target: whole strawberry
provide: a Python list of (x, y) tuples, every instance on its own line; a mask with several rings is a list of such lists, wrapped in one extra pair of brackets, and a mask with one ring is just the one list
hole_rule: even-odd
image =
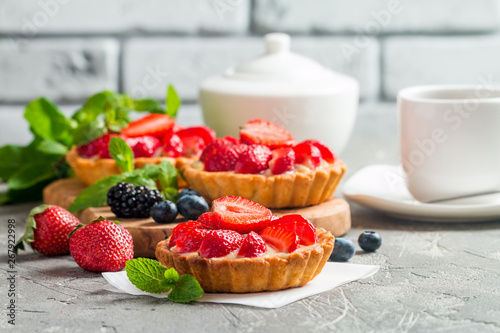
[(69, 253), (69, 243), (68, 234), (80, 223), (78, 219), (66, 210), (58, 206), (45, 205), (41, 205), (32, 209), (27, 220), (25, 233), (18, 242), (15, 247), (16, 254), (19, 249), (25, 250), (23, 241), (30, 245), (33, 249), (46, 255), (61, 255)]
[(109, 221), (103, 217), (99, 217), (87, 225), (79, 225), (70, 235), (69, 246), (71, 254), (77, 264), (85, 270), (99, 272), (106, 271), (118, 271), (124, 268), (126, 261), (133, 259), (134, 254), (132, 237), (128, 231), (116, 221)]

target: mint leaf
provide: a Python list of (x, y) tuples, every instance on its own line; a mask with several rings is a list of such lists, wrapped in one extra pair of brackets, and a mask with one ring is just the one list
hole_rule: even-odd
[(168, 297), (171, 301), (181, 303), (189, 303), (202, 296), (204, 292), (196, 279), (192, 275), (184, 274), (180, 276), (178, 281), (176, 285), (168, 295)]
[(144, 99), (140, 99), (134, 100), (134, 110), (140, 112), (161, 113), (165, 113), (165, 109), (157, 100), (149, 98), (142, 98)]
[(7, 203), (11, 201), (11, 199), (8, 194), (9, 193), (0, 193), (0, 205)]
[(13, 145), (7, 145), (0, 148), (0, 179), (6, 181), (26, 163), (23, 157), (23, 150), (26, 148), (24, 147)]
[(82, 210), (91, 207), (96, 207), (105, 206), (107, 203), (107, 193), (111, 187), (122, 181), (127, 177), (124, 173), (119, 175), (113, 175), (102, 179), (90, 186), (85, 189), (78, 195), (70, 206), (69, 209), (70, 212), (74, 212)]
[(174, 268), (171, 268), (164, 272), (164, 277), (168, 283), (175, 284), (179, 281), (179, 275), (177, 272)]
[(167, 114), (173, 118), (175, 118), (178, 110), (181, 105), (181, 101), (177, 93), (172, 85), (169, 85), (168, 87), (166, 99), (166, 114)]
[(55, 162), (52, 163), (44, 161), (36, 161), (35, 161), (25, 165), (13, 174), (12, 174), (7, 183), (10, 189), (17, 190), (21, 189), (25, 189), (34, 185), (42, 181), (50, 179), (57, 176), (56, 167)]
[(108, 131), (105, 124), (103, 120), (93, 120), (89, 122), (82, 124), (75, 130), (73, 138), (73, 145), (82, 145), (92, 141), (106, 134)]
[(127, 260), (125, 268), (127, 275), (132, 284), (141, 290), (151, 293), (160, 293), (167, 292), (171, 289), (163, 285), (163, 281), (165, 281), (165, 273), (168, 269), (155, 260), (144, 258), (136, 258), (138, 259)]
[(62, 157), (66, 154), (68, 150), (67, 146), (64, 145), (56, 141), (55, 141), (48, 139), (44, 139), (38, 144), (37, 149), (38, 151), (44, 154), (51, 155), (58, 155)]
[(134, 171), (134, 172), (130, 173), (133, 174), (129, 176), (124, 179), (123, 182), (128, 183), (134, 184), (136, 186), (145, 186), (149, 188), (150, 189), (157, 189), (156, 182), (152, 179), (144, 177), (142, 174)]
[(160, 169), (158, 177), (162, 190), (163, 195), (165, 199), (175, 202), (177, 198), (178, 193), (178, 189), (177, 176), (178, 173), (175, 167), (167, 160), (163, 160), (160, 165)]
[(118, 137), (112, 137), (110, 141), (109, 148), (110, 155), (111, 155), (120, 169), (125, 172), (129, 172), (133, 170), (133, 163), (134, 155), (132, 149), (128, 145), (122, 138)]
[(76, 124), (65, 117), (51, 101), (45, 98), (39, 98), (29, 103), (26, 108), (24, 116), (30, 125), (31, 131), (41, 137), (59, 142), (65, 145), (70, 145), (72, 141), (72, 135)]

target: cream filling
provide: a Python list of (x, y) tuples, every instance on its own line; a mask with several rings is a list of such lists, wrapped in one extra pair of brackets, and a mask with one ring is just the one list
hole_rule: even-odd
[[(318, 243), (313, 244), (308, 246), (299, 245), (298, 249), (290, 253), (286, 252), (278, 252), (271, 246), (266, 243), (266, 253), (258, 257), (264, 258), (268, 258), (277, 257), (285, 259), (292, 253), (298, 253), (314, 249), (318, 244)], [(232, 260), (240, 258), (245, 258), (238, 255), (239, 248), (222, 257), (214, 257), (209, 259), (219, 260), (226, 259)], [(180, 253), (180, 255), (187, 256), (200, 256), (199, 250), (194, 252)], [(169, 249), (173, 252), (178, 253), (177, 245)]]

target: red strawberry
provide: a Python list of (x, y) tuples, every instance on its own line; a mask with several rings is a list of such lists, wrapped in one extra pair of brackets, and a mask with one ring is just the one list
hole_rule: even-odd
[(320, 165), (321, 161), (321, 153), (319, 149), (310, 143), (303, 142), (293, 147), (296, 157), (296, 163), (304, 165), (312, 169), (316, 169)]
[(200, 256), (205, 258), (222, 257), (239, 248), (243, 241), (243, 237), (238, 233), (234, 231), (228, 230), (211, 230), (206, 232), (205, 237), (201, 244), (200, 250)]
[(299, 239), (297, 235), (293, 232), (276, 227), (268, 227), (260, 232), (260, 236), (264, 239), (266, 243), (272, 246), (276, 251), (281, 252), (285, 252), (289, 253), (295, 251), (298, 247), (299, 243)]
[(186, 128), (176, 132), (182, 142), (183, 146), (183, 156), (187, 157), (191, 157), (200, 155), (204, 148), (215, 139), (215, 132), (210, 128), (206, 126), (198, 126), (196, 127), (192, 127)]
[(195, 221), (207, 227), (212, 228), (213, 228), (214, 225), (213, 214), (212, 212), (208, 212), (204, 213)]
[(255, 232), (251, 231), (246, 237), (243, 242), (238, 252), (238, 256), (248, 257), (246, 258), (256, 257), (260, 256), (266, 253), (267, 248), (265, 243), (261, 236)]
[(310, 221), (304, 217), (298, 214), (292, 214), (283, 216), (278, 220), (274, 222), (278, 222), (274, 227), (290, 231), (296, 234), (299, 238), (301, 245), (311, 245), (316, 243), (316, 229)]
[(143, 137), (125, 138), (126, 143), (130, 146), (133, 151), (135, 158), (144, 157), (152, 157), (157, 151), (160, 146), (160, 140), (153, 136), (141, 136)]
[(198, 251), (205, 236), (206, 230), (200, 229), (190, 229), (181, 234), (179, 238), (177, 239), (176, 244), (177, 248), (177, 252), (182, 253), (193, 252)]
[(243, 145), (234, 146), (229, 146), (219, 147), (212, 150), (205, 158), (204, 170), (212, 172), (229, 171), (234, 170), (237, 161), (240, 155), (240, 151), (243, 150)]
[(69, 245), (71, 254), (77, 264), (85, 270), (98, 272), (107, 271), (118, 271), (124, 268), (126, 261), (133, 259), (134, 253), (132, 236), (123, 226), (114, 221), (110, 221), (100, 216), (87, 225), (79, 225), (70, 235)]
[(281, 127), (271, 122), (260, 119), (256, 119), (248, 122), (240, 131), (240, 135), (242, 143), (251, 144), (260, 144), (268, 146), (273, 149), (284, 146), (290, 146), (294, 144), (295, 140), (292, 134), (291, 134)]
[(151, 114), (137, 120), (130, 122), (126, 128), (122, 129), (122, 134), (130, 137), (134, 137), (148, 135), (154, 136), (160, 139), (171, 130), (175, 123), (174, 119), (169, 116), (165, 114)]
[(175, 226), (173, 230), (170, 238), (169, 245), (171, 247), (175, 246), (176, 244), (177, 239), (184, 233), (190, 230), (197, 229), (208, 229), (207, 227), (198, 222), (193, 221), (190, 221), (186, 222), (180, 223), (176, 226)]
[(106, 134), (86, 144), (77, 147), (77, 151), (80, 156), (88, 158), (98, 155), (101, 158), (111, 158), (109, 151), (109, 144), (111, 137), (118, 136), (118, 134)]
[(175, 134), (169, 135), (171, 136), (166, 135), (163, 140), (163, 149), (166, 156), (171, 157), (178, 157), (182, 156), (183, 152), (183, 145), (181, 140), (179, 136)]
[(307, 140), (303, 142), (305, 143), (309, 143), (311, 144), (320, 150), (321, 156), (323, 159), (329, 163), (334, 163), (336, 159), (335, 153), (334, 153), (325, 145), (321, 142), (317, 140)]
[(291, 148), (288, 147), (284, 148), (279, 148), (272, 151), (272, 158), (269, 162), (269, 167), (273, 175), (280, 174), (290, 171), (294, 170), (295, 166), (295, 162), (296, 158), (294, 150)]
[(249, 174), (256, 174), (268, 169), (270, 161), (272, 157), (272, 153), (271, 149), (266, 146), (262, 145), (251, 145), (244, 151), (240, 155), (235, 165), (234, 170), (236, 173)]
[(33, 249), (46, 255), (60, 255), (69, 253), (69, 243), (68, 234), (80, 223), (78, 219), (66, 210), (57, 206), (41, 205), (32, 209), (26, 223), (26, 231), (14, 247), (14, 251), (17, 253), (18, 249), (25, 250), (23, 242), (29, 244)]
[(213, 201), (212, 205), (214, 228), (223, 229), (227, 229), (237, 231), (241, 233), (247, 233), (251, 231), (258, 231), (270, 225), (272, 214), (270, 210), (263, 206), (248, 199), (235, 196), (226, 196)]
[(224, 136), (226, 137), (216, 139), (207, 145), (203, 151), (200, 157), (200, 161), (204, 162), (205, 164), (206, 160), (206, 157), (216, 148), (228, 146), (236, 145), (240, 144), (240, 140), (236, 138), (229, 136)]

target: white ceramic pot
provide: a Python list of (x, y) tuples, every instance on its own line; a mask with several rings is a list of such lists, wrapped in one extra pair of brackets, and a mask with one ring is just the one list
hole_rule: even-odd
[(290, 38), (287, 34), (273, 33), (265, 36), (267, 53), (236, 68), (229, 68), (223, 75), (210, 78), (203, 82), (200, 89), (200, 102), (202, 107), (205, 123), (216, 131), (219, 136), (231, 135), (238, 136), (239, 130), (248, 120), (259, 118), (269, 120), (287, 129), (300, 141), (307, 139), (318, 139), (338, 153), (342, 151), (350, 136), (356, 117), (359, 95), (359, 86), (356, 80), (348, 76), (334, 72), (312, 60), (294, 53), (290, 52)]

